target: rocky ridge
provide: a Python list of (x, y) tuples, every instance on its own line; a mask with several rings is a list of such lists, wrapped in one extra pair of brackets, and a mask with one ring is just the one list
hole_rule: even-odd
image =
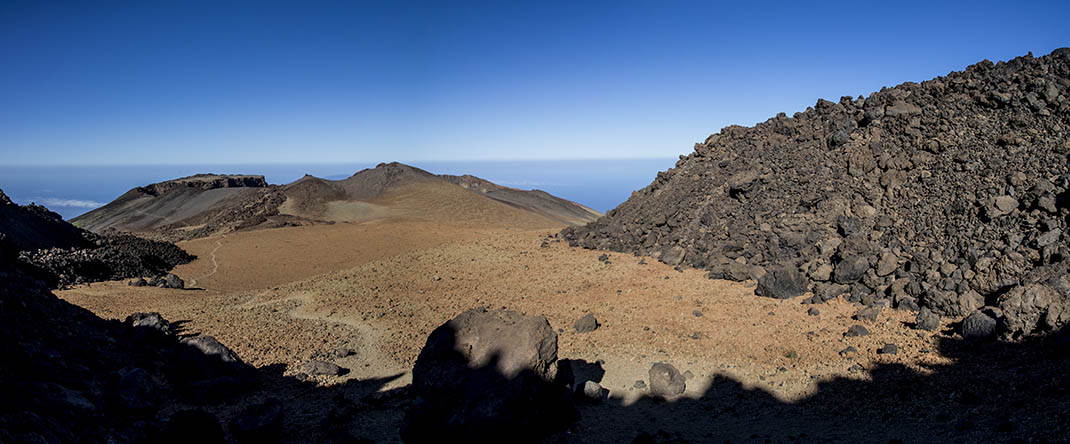
[(65, 221), (57, 214), (37, 205), (18, 206), (0, 191), (0, 239), (5, 239), (18, 261), (28, 266), (28, 271), (51, 285), (60, 286), (90, 282), (159, 275), (165, 273), (177, 265), (190, 262), (194, 257), (172, 243), (149, 240), (126, 234), (100, 235), (75, 227)]
[(790, 299), (810, 292), (809, 303), (840, 297), (866, 305), (882, 300), (899, 309), (927, 308), (943, 316), (967, 316), (984, 308), (999, 320), (999, 333), (1012, 338), (1051, 331), (1066, 323), (1070, 294), (1066, 271), (1068, 222), (1070, 201), (1070, 48), (1061, 48), (1044, 57), (1025, 56), (997, 64), (987, 61), (920, 83), (909, 82), (862, 97), (843, 97), (837, 102), (819, 100), (815, 106), (790, 117), (783, 113), (751, 128), (731, 126), (695, 145), (695, 150), (603, 218), (585, 226), (565, 228), (563, 235), (575, 246), (658, 256), (665, 263), (709, 269), (711, 278), (758, 281), (758, 295)]

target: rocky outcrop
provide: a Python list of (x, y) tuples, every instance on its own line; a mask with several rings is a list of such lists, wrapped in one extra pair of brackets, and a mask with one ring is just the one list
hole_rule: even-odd
[(193, 257), (172, 243), (149, 240), (130, 235), (98, 235), (76, 227), (63, 220), (60, 216), (36, 205), (18, 206), (4, 196), (0, 201), (0, 234), (18, 254), (18, 260), (31, 266), (35, 275), (53, 285), (63, 286), (80, 283), (164, 274), (176, 266), (191, 261)]
[(204, 191), (223, 188), (261, 188), (269, 186), (264, 177), (260, 175), (199, 174), (191, 176), (175, 179), (136, 188), (140, 192), (153, 196), (158, 196), (179, 189), (191, 188)]
[[(988, 61), (921, 83), (906, 83), (862, 97), (818, 101), (815, 106), (792, 116), (781, 114), (751, 128), (731, 126), (695, 145), (695, 150), (603, 218), (586, 226), (565, 229), (563, 234), (573, 245), (658, 256), (663, 262), (709, 269), (711, 277), (733, 279), (758, 278), (761, 294), (773, 297), (797, 297), (804, 283), (817, 302), (840, 296), (867, 305), (879, 299), (904, 310), (926, 307), (941, 315), (966, 317), (1021, 283), (1030, 270), (1068, 260), (1067, 220), (1070, 214), (1070, 49), (1064, 48), (1038, 59), (1030, 55), (995, 64)], [(1009, 329), (1025, 328), (1013, 322)]]
[(500, 310), (491, 311), (474, 309), (465, 312), (433, 331), (414, 364), (412, 387), (422, 400), (407, 412), (402, 430), (402, 438), (407, 442), (436, 442), (459, 439), (489, 442), (507, 436), (513, 441), (530, 442), (567, 427), (577, 417), (567, 387), (554, 382), (557, 375), (557, 336), (545, 318), (525, 315), (514, 311)]

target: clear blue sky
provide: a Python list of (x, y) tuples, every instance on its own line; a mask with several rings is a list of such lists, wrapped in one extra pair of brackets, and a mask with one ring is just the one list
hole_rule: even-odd
[(693, 143), (729, 124), (751, 125), (778, 113), (801, 111), (821, 98), (868, 94), (886, 85), (931, 78), (985, 59), (1005, 60), (1031, 51), (1038, 56), (1070, 43), (1070, 1), (1028, 2), (729, 2), (461, 2), (205, 2), (183, 1), (75, 2), (3, 0), (0, 13), (0, 164), (136, 164), (411, 161), (631, 157), (665, 157), (690, 152)]

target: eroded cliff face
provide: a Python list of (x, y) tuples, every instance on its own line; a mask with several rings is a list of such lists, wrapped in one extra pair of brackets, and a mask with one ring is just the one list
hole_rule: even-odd
[(262, 175), (233, 175), (199, 174), (192, 176), (186, 177), (153, 184), (136, 189), (142, 192), (154, 196), (158, 196), (177, 189), (190, 188), (207, 191), (222, 188), (262, 188), (270, 186)]

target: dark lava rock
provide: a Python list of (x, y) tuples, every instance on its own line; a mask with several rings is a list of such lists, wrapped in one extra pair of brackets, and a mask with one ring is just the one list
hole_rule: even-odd
[(284, 416), (282, 405), (278, 400), (270, 399), (264, 402), (251, 405), (242, 410), (235, 418), (231, 420), (229, 430), (240, 443), (275, 443), (282, 442), (281, 434)]
[(845, 334), (845, 336), (849, 337), (868, 336), (870, 332), (866, 328), (861, 325), (854, 325), (849, 328)]
[[(643, 255), (659, 255), (675, 265), (708, 269), (712, 278), (729, 277), (725, 266), (732, 262), (770, 274), (757, 273), (760, 296), (795, 297), (813, 284), (815, 302), (846, 293), (816, 286), (828, 280), (850, 286), (848, 299), (865, 304), (893, 296), (896, 308), (927, 308), (941, 316), (963, 317), (1004, 296), (1011, 287), (1051, 283), (1027, 279), (1035, 271), (1070, 259), (1070, 205), (1069, 118), (1070, 50), (1057, 50), (1042, 58), (1029, 55), (996, 64), (985, 61), (922, 83), (907, 82), (860, 98), (844, 97), (835, 102), (824, 100), (794, 115), (780, 114), (752, 127), (729, 126), (694, 146), (695, 150), (597, 221), (563, 229), (561, 237), (576, 246)], [(1067, 310), (1037, 290), (1038, 301), (1012, 294), (1005, 302), (1010, 319), (1002, 330), (1010, 337), (1053, 333), (1065, 322)], [(805, 267), (800, 283), (790, 270)], [(887, 291), (896, 279), (906, 279), (897, 290)]]
[(595, 317), (591, 314), (587, 314), (574, 322), (574, 327), (577, 332), (582, 333), (586, 333), (591, 332), (597, 329), (600, 325)]
[(235, 353), (211, 336), (202, 335), (181, 339), (177, 359), (180, 364), (171, 370), (172, 379), (182, 387), (180, 393), (195, 402), (207, 402), (224, 400), (255, 386), (257, 377), (254, 369), (243, 362)]
[(155, 393), (157, 386), (153, 383), (151, 374), (143, 368), (125, 368), (119, 371), (119, 399), (125, 409), (132, 410), (146, 410), (151, 409), (159, 403), (159, 399)]
[(170, 444), (188, 444), (192, 443), (203, 444), (220, 444), (224, 442), (224, 436), (222, 426), (216, 416), (203, 410), (195, 409), (180, 411), (172, 415), (164, 427), (160, 437), (162, 442)]
[(920, 309), (916, 317), (914, 328), (917, 329), (929, 331), (934, 331), (938, 329), (940, 325), (940, 316), (934, 313), (926, 307)]
[(655, 396), (666, 398), (674, 397), (684, 393), (686, 386), (686, 379), (673, 365), (666, 363), (654, 363), (648, 373), (650, 384), (650, 393)]
[(815, 307), (811, 307), (807, 312), (808, 315), (811, 316), (816, 316), (820, 315), (820, 311)]
[(479, 442), (489, 442), (505, 436), (514, 436), (523, 441), (536, 441), (548, 434), (563, 430), (578, 418), (570, 393), (565, 385), (554, 382), (557, 374), (557, 336), (544, 317), (525, 315), (514, 311), (473, 309), (465, 312), (432, 331), (414, 366), (412, 386), (420, 400), (406, 412), (401, 431), (402, 438), (407, 442), (440, 442), (444, 440), (473, 440)]
[(835, 283), (844, 284), (849, 284), (857, 281), (861, 279), (869, 268), (869, 263), (866, 257), (858, 255), (852, 255), (840, 260), (835, 266), (832, 279)]
[(853, 319), (863, 321), (875, 322), (877, 319), (883, 307), (876, 305), (872, 305), (863, 308), (858, 311), (853, 315)]
[(581, 390), (584, 399), (593, 402), (600, 402), (608, 397), (609, 391), (596, 382), (588, 380), (584, 384)]
[(1063, 328), (1070, 322), (1070, 294), (1068, 290), (1070, 279), (1065, 273), (1059, 273), (1049, 281), (1062, 287), (1060, 291), (1047, 284), (1039, 283), (1015, 286), (999, 298), (999, 307), (1004, 315), (1002, 319), (1002, 329), (1005, 335), (1011, 339), (1038, 332), (1053, 332)]
[(172, 289), (184, 289), (185, 285), (184, 281), (176, 275), (172, 274), (167, 274), (164, 278), (164, 287)]
[(839, 355), (844, 356), (851, 354), (857, 354), (858, 352), (857, 348), (853, 346), (849, 346), (839, 352)]
[(607, 254), (603, 254), (598, 257), (598, 261), (603, 262), (605, 262), (609, 260), (609, 256)]
[(345, 369), (335, 364), (323, 361), (315, 360), (310, 360), (300, 365), (298, 371), (309, 376), (338, 376), (345, 373)]
[(148, 281), (143, 278), (139, 278), (137, 279), (128, 283), (129, 286), (142, 287), (149, 286)]
[(877, 351), (878, 354), (891, 354), (893, 355), (898, 353), (898, 347), (894, 344), (885, 344), (882, 348)]
[(755, 295), (781, 299), (785, 299), (797, 297), (805, 294), (808, 290), (808, 282), (804, 274), (794, 267), (782, 267), (769, 270), (765, 275), (758, 279), (758, 284), (755, 290)]
[(969, 316), (962, 322), (961, 333), (964, 338), (982, 338), (990, 336), (995, 333), (997, 321), (984, 313), (979, 311), (974, 313)]
[(137, 329), (141, 328), (154, 330), (166, 335), (172, 335), (174, 332), (170, 323), (166, 320), (158, 313), (134, 313), (130, 315), (124, 320), (124, 324)]

